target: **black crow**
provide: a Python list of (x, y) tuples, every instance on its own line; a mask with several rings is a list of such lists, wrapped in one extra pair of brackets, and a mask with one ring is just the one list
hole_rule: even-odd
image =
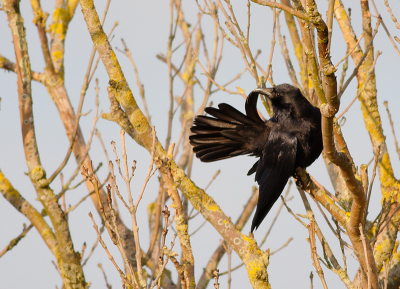
[[(191, 130), (194, 134), (189, 137), (194, 153), (203, 162), (211, 162), (245, 154), (260, 158), (249, 171), (248, 175), (255, 173), (255, 179), (259, 185), (259, 197), (255, 214), (252, 222), (251, 231), (257, 229), (281, 194), (289, 178), (294, 175), (297, 168), (305, 168), (312, 164), (321, 154), (323, 146), (321, 127), (321, 114), (319, 109), (315, 107), (304, 97), (299, 89), (289, 84), (283, 84), (270, 88), (257, 88), (249, 94), (245, 105), (246, 115), (225, 103), (218, 104), (218, 108), (208, 107), (204, 111), (213, 117), (199, 115), (195, 117), (194, 124)], [(259, 93), (266, 96), (271, 100), (274, 116), (268, 120), (264, 122), (258, 114), (256, 105)]]

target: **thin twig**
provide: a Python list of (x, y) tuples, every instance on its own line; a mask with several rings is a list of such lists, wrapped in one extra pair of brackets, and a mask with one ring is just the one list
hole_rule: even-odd
[(207, 220), (204, 220), (206, 221), (202, 221), (204, 222), (194, 231), (188, 236), (191, 237), (203, 227), (207, 222)]
[[(94, 190), (93, 190), (85, 196), (77, 203), (73, 206), (68, 208), (65, 212), (65, 214), (67, 214), (74, 210), (89, 197), (95, 193), (97, 192)], [(107, 182), (108, 182), (110, 175), (109, 173), (102, 184), (100, 184), (99, 189), (102, 189)], [(94, 173), (96, 173), (95, 170)]]
[(292, 237), (290, 238), (279, 248), (273, 251), (268, 255), (271, 256), (277, 253), (289, 245), (289, 244), (293, 239)]
[[(160, 251), (163, 252), (162, 249), (163, 247), (164, 249), (165, 245), (166, 236), (168, 232), (168, 222), (170, 214), (170, 211), (169, 211), (167, 206), (164, 207), (166, 208), (162, 211), (164, 215), (164, 228), (162, 232), (162, 240), (160, 246)], [(164, 262), (163, 257), (164, 259), (164, 253), (161, 253), (160, 257), (159, 258), (159, 270), (162, 271)], [(154, 281), (154, 284), (157, 284), (157, 288), (160, 289), (161, 287), (161, 281), (162, 280), (158, 279), (158, 282)], [(168, 261), (168, 257), (167, 260), (165, 261)], [(153, 286), (152, 289), (154, 286), (153, 284)]]
[(281, 35), (280, 29), (279, 14), (276, 20), (277, 24), (277, 33), (279, 41), (279, 44), (281, 48), (281, 52), (283, 57), (285, 61), (286, 66), (293, 85), (297, 87), (302, 90), (301, 86), (298, 82), (294, 68), (291, 60), (286, 42), (286, 37)]
[(370, 265), (368, 261), (367, 251), (366, 236), (365, 238), (363, 227), (361, 223), (360, 223), (359, 227), (360, 233), (360, 237), (362, 241), (364, 250), (365, 258), (365, 259), (367, 263), (367, 275), (368, 285), (368, 289), (371, 289), (371, 276), (372, 270), (370, 269)]
[[(74, 172), (67, 182), (62, 188), (61, 192), (57, 195), (57, 200), (63, 196), (67, 190), (72, 189), (74, 188), (69, 188), (72, 182), (78, 174), (89, 152), (90, 148), (92, 144), (93, 137), (96, 127), (96, 125), (100, 118), (99, 114), (98, 116), (99, 111), (99, 107), (100, 103), (99, 98), (99, 88), (98, 84), (99, 82), (97, 78), (96, 80), (96, 85), (95, 90), (96, 94), (95, 103), (95, 110), (92, 124), (92, 128), (90, 132), (88, 141), (87, 141), (85, 149), (85, 153), (81, 156), (80, 156), (78, 164)], [(78, 129), (78, 123), (79, 119), (78, 117), (75, 128)], [(53, 175), (56, 176), (56, 172), (54, 172)], [(83, 104), (83, 98), (81, 98), (82, 102)], [(72, 153), (72, 147), (74, 146), (70, 147)], [(67, 157), (65, 160), (69, 161), (68, 160)], [(53, 176), (49, 178), (51, 179)], [(66, 162), (64, 165), (65, 166)]]
[(222, 86), (217, 83), (216, 82), (207, 72), (200, 62), (193, 49), (192, 51), (193, 57), (194, 57), (202, 70), (204, 74), (205, 75), (206, 75), (209, 80), (221, 90), (226, 92), (230, 94), (235, 94), (242, 95), (245, 99), (247, 98), (244, 92), (237, 91), (239, 92), (237, 92), (231, 91)]
[(176, 148), (173, 158), (175, 159), (179, 151), (179, 149), (181, 142), (183, 138), (183, 136), (186, 130), (186, 124), (188, 120), (186, 119), (185, 119), (182, 124), (182, 127), (180, 136), (178, 142), (176, 146)]
[(390, 15), (392, 20), (395, 24), (397, 29), (400, 29), (400, 25), (397, 20), (392, 11), (392, 9), (391, 9), (387, 0), (384, 0), (384, 3), (387, 8), (387, 10)]
[[(167, 54), (166, 59), (168, 70), (169, 92), (169, 100), (168, 121), (166, 141), (165, 147), (169, 147), (170, 141), (171, 141), (172, 125), (174, 107), (173, 88), (173, 84), (174, 78), (172, 75), (172, 65), (171, 61), (172, 53), (172, 43), (175, 37), (176, 29), (174, 31), (173, 25), (174, 19), (173, 12), (173, 8), (174, 0), (170, 0), (170, 25), (168, 42), (167, 47)], [(177, 19), (178, 21), (179, 14), (178, 12), (176, 21)]]
[(27, 227), (26, 228), (24, 223), (24, 228), (21, 234), (19, 234), (16, 238), (12, 239), (9, 243), (0, 253), (0, 258), (7, 252), (11, 250), (18, 244), (20, 240), (24, 238), (28, 232), (32, 229), (33, 225), (32, 223)]
[(344, 270), (347, 275), (347, 259), (344, 250), (345, 249), (343, 243), (343, 241), (341, 237), (341, 230), (340, 230), (338, 221), (335, 219), (334, 218), (334, 222), (335, 224), (337, 229), (336, 231), (337, 237), (339, 241), (339, 244), (341, 249), (343, 262), (344, 264)]
[[(386, 220), (386, 224), (385, 222), (384, 226), (380, 227), (380, 228), (377, 232), (376, 236), (380, 234), (386, 227), (391, 221), (393, 217), (400, 209), (400, 203), (395, 209), (393, 213), (391, 214), (389, 218), (386, 218), (385, 216), (384, 220)], [(374, 236), (374, 240), (376, 239)], [(379, 229), (379, 226), (378, 227)]]
[[(377, 51), (375, 57), (375, 58), (370, 70), (369, 71), (367, 76), (361, 89), (359, 89), (355, 97), (352, 101), (346, 108), (338, 117), (337, 115), (337, 119), (341, 118), (350, 108), (358, 98), (360, 95), (365, 89), (366, 88), (369, 81), (373, 74), (378, 57), (382, 54), (381, 53), (380, 51)], [(344, 85), (341, 91), (342, 91), (346, 88)]]
[[(130, 184), (132, 178), (134, 174), (136, 167), (136, 160), (132, 168), (132, 175), (129, 174), (127, 157), (125, 143), (125, 131), (121, 130), (120, 132), (123, 156), (125, 175), (123, 175), (121, 170), (119, 160), (117, 163), (120, 173), (120, 174), (124, 180), (126, 185), (129, 203), (129, 211), (131, 216), (132, 224), (132, 229), (134, 236), (136, 248), (136, 252), (137, 272), (139, 279), (139, 283), (141, 287), (145, 287), (147, 283), (146, 282), (143, 277), (141, 255), (141, 251), (139, 239), (139, 228), (137, 224), (136, 216), (137, 206), (134, 206)], [(137, 204), (138, 204), (140, 200), (144, 190), (145, 186), (142, 190), (141, 194), (138, 199)], [(152, 159), (151, 166), (154, 160)]]
[(98, 266), (102, 272), (106, 285), (106, 286), (108, 289), (112, 289), (112, 287), (108, 282), (106, 274), (101, 263), (98, 263)]
[[(344, 64), (343, 62), (342, 70), (338, 85), (338, 90), (340, 91), (342, 89), (343, 85), (347, 70), (348, 70), (348, 60), (350, 59), (346, 58)], [(348, 47), (347, 49), (347, 53), (349, 51)]]
[(155, 126), (152, 126), (153, 140), (153, 148), (151, 154), (151, 159), (147, 175), (141, 191), (137, 200), (135, 207), (137, 209), (138, 206), (142, 197), (147, 184), (150, 179), (154, 174), (156, 170), (155, 169), (152, 173), (153, 168), (155, 151), (156, 147), (156, 139), (157, 141), (156, 135)]
[(372, 4), (373, 4), (374, 8), (375, 11), (378, 16), (378, 21), (380, 20), (382, 23), (382, 25), (389, 39), (392, 44), (392, 45), (399, 56), (400, 56), (400, 52), (392, 38), (381, 16), (378, 11), (376, 6), (374, 2), (374, 0), (371, 0)]
[(298, 221), (306, 228), (307, 228), (307, 224), (306, 224), (295, 214), (293, 212), (287, 205), (286, 202), (282, 196), (280, 196), (283, 203), (289, 213)]
[(339, 92), (338, 91), (337, 97), (340, 99), (347, 87), (355, 76), (357, 75), (359, 67), (360, 67), (366, 58), (370, 49), (371, 49), (373, 45), (373, 41), (376, 34), (378, 30), (379, 25), (381, 22), (380, 18), (379, 20), (378, 18), (374, 32), (371, 38), (371, 40), (366, 49), (363, 56), (360, 60), (358, 64), (353, 71), (353, 73), (352, 74), (344, 84)]
[(219, 285), (220, 285), (218, 281), (219, 281), (219, 270), (217, 269), (216, 268), (213, 272), (215, 281), (214, 286), (215, 289), (219, 289)]
[[(275, 39), (277, 22), (277, 13), (275, 8), (273, 8), (273, 30), (271, 42), (270, 54), (268, 62), (267, 71), (266, 80), (268, 80), (270, 75), (272, 76), (272, 59), (274, 51), (274, 49), (276, 41)], [(276, 2), (276, 0), (273, 1)]]
[(394, 140), (395, 147), (398, 154), (400, 160), (400, 150), (395, 133), (394, 126), (391, 115), (389, 110), (388, 103), (387, 101), (384, 101), (384, 105), (386, 109), (388, 116), (389, 121), (391, 128)]
[[(89, 254), (86, 258), (82, 263), (82, 267), (84, 267), (85, 266), (92, 255), (94, 251), (98, 244), (97, 238), (93, 245), (89, 253)], [(104, 227), (105, 226), (101, 227), (99, 233), (100, 231), (100, 236), (104, 231)], [(82, 257), (80, 258), (83, 258), (83, 254)]]
[[(51, 184), (52, 182), (56, 177), (62, 170), (66, 165), (67, 164), (73, 150), (75, 141), (76, 139), (79, 126), (79, 121), (82, 114), (81, 115), (84, 99), (86, 94), (85, 93), (81, 93), (79, 102), (77, 112), (75, 116), (75, 124), (70, 143), (67, 153), (62, 162), (59, 166), (48, 179), (48, 183)], [(97, 117), (97, 114), (94, 116)]]
[(319, 259), (317, 254), (315, 240), (315, 233), (314, 222), (312, 222), (308, 225), (307, 226), (309, 230), (309, 237), (310, 235), (309, 241), (311, 249), (311, 256), (312, 262), (319, 276), (324, 287), (324, 289), (326, 289), (328, 288), (324, 277), (323, 271), (320, 265)]
[(113, 264), (117, 270), (120, 275), (122, 282), (128, 284), (134, 288), (136, 287), (126, 276), (123, 272), (119, 267), (115, 261), (113, 257), (109, 251), (101, 236), (101, 235), (98, 230), (98, 227), (95, 221), (94, 220), (92, 213), (90, 211), (89, 216), (93, 222), (93, 226), (97, 234), (98, 238), (98, 240), (107, 254), (110, 260)]
[[(228, 268), (227, 272), (228, 276), (228, 282), (227, 289), (230, 289), (231, 285), (231, 262), (232, 248), (228, 246), (226, 246), (224, 241), (221, 240), (221, 244), (222, 244), (227, 254), (228, 260)], [(218, 274), (219, 276), (222, 274)]]
[(335, 66), (335, 68), (339, 66), (341, 62), (342, 62), (348, 58), (351, 54), (358, 46), (360, 42), (363, 38), (364, 37), (364, 33), (363, 32), (357, 42), (352, 49), (349, 50), (345, 57), (342, 58)]
[(118, 50), (122, 52), (127, 56), (131, 63), (133, 67), (136, 78), (136, 82), (138, 87), (140, 96), (142, 100), (146, 117), (149, 123), (151, 123), (150, 119), (150, 115), (148, 109), (147, 103), (145, 97), (145, 93), (144, 86), (141, 82), (139, 77), (139, 73), (138, 72), (137, 67), (132, 57), (131, 53), (126, 44), (123, 38), (121, 41), (124, 47), (124, 51)]
[[(83, 179), (76, 184), (76, 185), (69, 187), (68, 184), (69, 183), (73, 181), (73, 180), (76, 176), (76, 172), (75, 171), (73, 177), (72, 175), (69, 181), (65, 186), (64, 184), (64, 189), (63, 187), (61, 191), (57, 196), (57, 201), (65, 192), (65, 191), (69, 190), (73, 190), (77, 188), (84, 183), (85, 183), (85, 179)], [(95, 170), (93, 170), (93, 173), (97, 173), (103, 165), (103, 163), (99, 163)], [(81, 168), (81, 166), (79, 167), (78, 167), (75, 169), (79, 172)]]
[(373, 170), (373, 174), (370, 182), (367, 196), (367, 200), (365, 208), (364, 217), (364, 225), (369, 212), (368, 211), (370, 199), (372, 191), (373, 184), (376, 176), (376, 171), (379, 159), (380, 150), (379, 147), (376, 153), (374, 166)]

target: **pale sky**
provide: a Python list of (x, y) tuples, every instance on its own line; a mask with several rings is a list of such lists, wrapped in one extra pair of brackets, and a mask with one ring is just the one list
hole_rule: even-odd
[[(158, 53), (166, 54), (169, 29), (169, 1), (112, 1), (104, 27), (107, 34), (115, 21), (119, 21), (112, 46), (122, 48), (120, 39), (124, 38), (136, 63), (145, 91), (151, 118), (161, 143), (165, 144), (168, 104), (168, 77), (166, 65), (155, 58)], [(311, 263), (307, 232), (284, 208), (263, 249), (276, 250), (290, 238), (295, 238), (286, 249), (270, 257), (269, 277), (272, 288), (308, 288), (310, 271), (314, 272), (314, 288), (323, 288)], [(40, 211), (42, 205), (36, 200), (36, 193), (28, 177), (21, 137), (16, 74), (0, 71), (1, 102), (0, 119), (0, 169), (21, 194)], [(0, 259), (0, 272), (1, 288), (61, 288), (61, 279), (51, 262), (54, 258), (36, 231), (32, 229), (18, 245)], [(233, 221), (237, 219), (255, 184), (253, 177), (245, 176), (256, 159), (242, 156), (225, 161), (205, 164), (195, 159), (191, 178), (200, 187), (204, 188), (218, 169), (222, 172), (207, 191)], [(400, 136), (399, 94), (400, 84), (397, 69), (400, 64), (400, 59), (381, 26), (375, 41), (375, 49), (383, 52), (376, 65), (379, 109), (395, 175), (399, 176), (400, 167), (383, 101), (389, 102), (396, 131)], [(49, 177), (64, 159), (69, 144), (55, 106), (41, 83), (32, 82), (32, 94), (36, 134), (41, 160)], [(78, 6), (66, 37), (65, 82), (72, 105), (76, 109), (83, 80), (92, 47), (92, 43), (79, 6)], [(373, 154), (360, 109), (360, 105), (357, 101), (347, 113), (343, 132), (357, 167), (370, 161)], [(270, 8), (252, 4), (250, 44), (252, 51), (263, 50), (258, 62), (266, 69), (268, 61), (272, 31), (272, 14)], [(98, 225), (100, 220), (91, 201), (87, 200), (69, 215), (70, 229), (76, 251), (80, 251), (83, 243), (87, 243), (86, 257), (97, 238), (88, 214), (92, 210)], [(220, 242), (220, 236), (211, 225), (207, 224), (191, 238), (195, 261), (196, 281), (200, 278), (203, 268)], [(109, 283), (118, 289), (121, 285), (119, 275), (99, 245), (84, 269), (86, 281), (92, 283), (92, 288), (105, 288), (105, 283), (97, 264), (101, 262), (106, 271)], [(4, 199), (0, 197), (0, 250), (22, 232), (23, 223), (30, 223)], [(32, 71), (43, 71), (44, 64), (30, 2), (25, 1), (20, 5), (25, 22)], [(216, 80), (221, 85), (236, 76), (245, 66), (237, 49), (225, 40), (223, 58)], [(137, 160), (137, 169), (132, 184), (132, 192), (139, 194), (149, 165), (150, 155), (132, 140), (127, 140), (128, 160)], [(141, 244), (146, 251), (148, 246), (147, 206), (158, 194), (157, 173), (150, 182), (138, 211)], [(110, 143), (114, 139), (121, 155), (119, 127), (101, 118), (97, 126), (107, 147), (111, 159), (115, 160)], [(0, 11), (0, 53), (15, 62), (11, 35), (5, 13)], [(276, 84), (290, 82), (277, 41), (273, 62), (273, 76)], [(339, 27), (334, 20), (332, 50), (332, 61), (335, 65), (347, 52)], [(124, 54), (116, 53), (139, 106), (143, 109), (132, 67)], [(108, 112), (109, 106), (106, 90), (108, 79), (101, 61), (95, 76), (99, 78), (101, 111)], [(333, 193), (323, 161), (320, 157), (307, 171)], [(104, 162), (99, 175), (102, 180), (107, 175), (106, 160), (98, 140), (94, 138), (90, 155), (95, 165)], [(225, 101), (244, 112), (244, 101), (241, 96), (218, 92), (211, 99), (215, 105)], [(312, 204), (319, 223), (339, 261), (342, 265), (340, 249), (314, 204)], [(355, 1), (344, 1), (352, 7), (352, 23), (358, 37), (362, 33), (359, 3)], [(251, 75), (247, 73), (227, 88), (233, 90), (238, 85), (248, 93), (257, 86)], [(233, 274), (232, 289), (250, 287), (246, 271), (242, 267)], [(232, 1), (239, 23), (245, 28), (247, 21), (247, 1)], [(279, 200), (255, 234), (256, 240), (261, 241), (273, 219), (279, 206)], [(188, 23), (196, 24), (198, 10), (194, 0), (184, 2), (184, 12)], [(289, 194), (295, 198), (288, 204), (294, 212), (304, 214), (305, 210), (294, 185)], [(82, 186), (66, 195), (67, 204), (75, 205), (87, 192), (86, 187)], [(376, 4), (393, 37), (399, 33), (382, 3)], [(375, 181), (370, 217), (375, 217), (380, 207), (379, 182)], [(351, 102), (356, 92), (356, 79), (343, 95), (340, 112)], [(88, 90), (83, 109), (85, 113), (94, 108), (94, 80)], [(204, 15), (202, 24), (210, 50), (212, 43), (211, 17)], [(323, 267), (329, 287), (345, 288), (337, 276)], [(93, 111), (81, 120), (81, 127), (87, 140), (92, 123)], [(281, 33), (287, 37), (289, 50), (295, 63), (293, 52), (283, 14), (280, 14)], [(123, 266), (121, 257), (105, 232), (103, 237), (118, 263)], [(64, 179), (68, 179), (77, 166), (72, 156), (64, 172)], [(177, 143), (181, 127), (177, 113), (174, 123), (172, 138)], [(204, 221), (200, 214), (189, 225), (189, 232), (193, 232)], [(198, 87), (195, 91), (195, 108), (199, 108), (203, 95)], [(352, 257), (348, 255), (349, 275), (352, 279), (356, 270)], [(43, 10), (52, 14), (53, 1), (42, 1)], [(178, 79), (174, 88), (175, 95), (181, 96), (184, 88)], [(222, 273), (227, 270), (227, 259), (225, 255), (218, 267)], [(97, 10), (101, 16), (106, 1), (95, 1)], [(172, 59), (178, 66), (184, 52), (182, 48)], [(319, 9), (324, 18), (327, 2), (318, 0)], [(55, 193), (60, 192), (60, 180), (56, 179), (51, 186)], [(131, 227), (129, 214), (120, 207), (127, 226)], [(233, 253), (232, 268), (240, 264), (239, 258)], [(178, 31), (173, 47), (182, 42), (182, 36)], [(400, 11), (400, 3), (390, 3), (394, 12)], [(220, 278), (221, 288), (226, 288), (227, 275)], [(346, 79), (355, 68), (351, 59)], [(198, 73), (200, 81), (206, 82), (206, 77)], [(248, 223), (243, 232), (247, 234), (251, 227)], [(167, 243), (171, 242), (173, 234), (169, 233)], [(226, 21), (220, 13), (221, 25)], [(261, 104), (258, 108), (267, 116)], [(336, 75), (340, 79), (341, 67)], [(179, 250), (178, 240), (174, 249)], [(207, 288), (213, 288), (212, 280)], [(377, 21), (373, 17), (373, 28)], [(82, 179), (78, 175), (76, 182)]]

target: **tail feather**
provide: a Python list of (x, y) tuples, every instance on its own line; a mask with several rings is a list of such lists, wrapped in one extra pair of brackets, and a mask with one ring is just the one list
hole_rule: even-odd
[(243, 124), (252, 125), (257, 125), (258, 123), (253, 120), (242, 113), (236, 109), (229, 105), (224, 103), (222, 103), (218, 105), (219, 108), (222, 113), (229, 116), (233, 118), (237, 121)]
[(230, 117), (230, 116), (223, 113), (218, 109), (213, 107), (207, 107), (206, 109), (205, 107), (205, 112), (208, 114), (213, 116), (218, 119), (230, 122), (232, 121), (236, 121), (237, 120), (232, 117)]
[(224, 137), (219, 134), (213, 133), (215, 134), (211, 134), (199, 135), (195, 138), (192, 139), (192, 143), (195, 144), (214, 144), (218, 145), (235, 146), (239, 146), (243, 143), (236, 141), (232, 140)]
[(243, 141), (243, 136), (238, 133), (237, 131), (233, 130), (222, 130), (220, 134), (225, 137), (231, 139), (241, 141)]
[(198, 126), (193, 126), (191, 129), (192, 132), (199, 135), (204, 134), (218, 133), (224, 130), (223, 128), (219, 128), (202, 125), (196, 125)]
[(249, 117), (227, 104), (222, 103), (216, 108), (209, 107), (204, 110), (211, 116), (195, 116), (194, 125), (191, 130), (194, 134), (189, 137), (190, 142), (193, 146), (193, 151), (202, 162), (211, 162), (241, 155), (253, 153), (248, 146), (249, 138), (250, 134), (259, 134), (256, 128), (259, 124), (257, 119), (253, 119)]
[(209, 143), (207, 144), (195, 144), (197, 145), (193, 147), (193, 152), (196, 153), (200, 152), (206, 149), (215, 147), (215, 144)]
[(195, 155), (198, 156), (202, 162), (211, 162), (220, 160), (232, 157), (231, 153), (235, 152), (236, 148), (232, 147), (218, 146), (216, 147), (207, 149), (200, 152)]
[(194, 123), (196, 125), (201, 124), (199, 125), (204, 125), (219, 128), (235, 128), (236, 126), (237, 125), (230, 122), (209, 117), (198, 115), (200, 116), (196, 116)]

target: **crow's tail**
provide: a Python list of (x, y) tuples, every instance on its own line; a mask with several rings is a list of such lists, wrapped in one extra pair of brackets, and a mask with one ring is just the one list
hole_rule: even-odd
[(259, 117), (255, 118), (245, 115), (228, 104), (222, 103), (218, 105), (219, 109), (210, 107), (206, 108), (204, 111), (213, 117), (203, 116), (195, 116), (194, 125), (191, 130), (194, 134), (189, 137), (194, 152), (199, 159), (203, 162), (211, 162), (241, 155), (253, 153), (253, 149), (249, 143), (252, 134), (256, 133), (255, 128), (260, 126), (260, 122), (263, 123)]

